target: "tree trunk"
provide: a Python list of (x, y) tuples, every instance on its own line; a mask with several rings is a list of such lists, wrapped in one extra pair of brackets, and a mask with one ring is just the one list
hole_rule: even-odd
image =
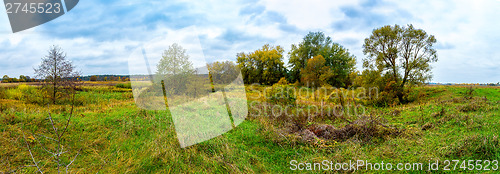
[(54, 79), (53, 86), (53, 104), (57, 103), (56, 102), (56, 83)]

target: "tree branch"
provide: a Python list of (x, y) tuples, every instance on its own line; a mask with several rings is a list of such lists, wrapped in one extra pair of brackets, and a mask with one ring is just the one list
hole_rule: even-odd
[(24, 131), (22, 131), (24, 140), (25, 140), (25, 144), (27, 145), (31, 158), (36, 167), (38, 171), (39, 172), (43, 174), (42, 170), (39, 168), (38, 164), (34, 158), (30, 147), (26, 139)]

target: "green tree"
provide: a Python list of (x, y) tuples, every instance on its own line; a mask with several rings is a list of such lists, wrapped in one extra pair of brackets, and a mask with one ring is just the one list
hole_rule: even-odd
[(316, 56), (321, 55), (325, 60), (325, 65), (331, 69), (333, 74), (327, 81), (330, 85), (342, 87), (350, 84), (348, 76), (354, 69), (356, 62), (355, 57), (349, 53), (349, 51), (337, 43), (334, 43), (331, 38), (326, 36), (321, 32), (309, 32), (298, 45), (292, 44), (289, 54), (290, 79), (292, 81), (297, 81), (301, 79), (301, 70), (305, 68), (307, 65), (308, 60)]
[(76, 80), (80, 73), (74, 69), (75, 67), (72, 62), (66, 59), (66, 54), (62, 51), (60, 47), (56, 46), (52, 46), (48, 52), (48, 55), (42, 58), (42, 62), (40, 66), (34, 69), (36, 76), (40, 78), (45, 80), (45, 86), (49, 93), (51, 97), (53, 104), (55, 104), (57, 99), (61, 97), (65, 94), (68, 94), (66, 89), (74, 89)]
[(325, 49), (321, 54), (325, 59), (325, 65), (329, 67), (331, 71), (332, 75), (327, 80), (326, 78), (327, 83), (333, 86), (340, 87), (347, 87), (353, 83), (349, 78), (351, 73), (355, 72), (356, 59), (354, 55), (350, 54), (348, 50), (339, 44), (337, 43), (333, 43), (330, 48)]
[(237, 54), (237, 61), (238, 65), (241, 70), (245, 83), (249, 84), (253, 83), (257, 83), (269, 85), (278, 82), (280, 78), (285, 76), (287, 71), (284, 65), (283, 58), (284, 49), (280, 46), (271, 46), (267, 44), (260, 49), (253, 52), (247, 54), (243, 53)]
[(289, 53), (289, 65), (291, 69), (290, 71), (291, 77), (292, 82), (296, 81), (300, 79), (300, 71), (307, 66), (307, 61), (315, 56), (320, 55), (323, 50), (333, 43), (330, 37), (326, 37), (322, 32), (309, 32), (303, 39), (303, 41), (297, 45), (293, 44), (291, 46), (291, 50)]
[(159, 82), (163, 80), (164, 85), (168, 84), (171, 90), (165, 92), (172, 94), (179, 94), (185, 91), (186, 87), (188, 84), (189, 78), (195, 71), (192, 64), (189, 60), (189, 56), (184, 48), (176, 43), (173, 43), (168, 49), (163, 51), (162, 57), (159, 62), (157, 66), (156, 77)]
[(415, 29), (411, 24), (406, 27), (400, 27), (399, 25), (391, 26), (386, 26), (373, 30), (371, 36), (365, 40), (363, 53), (368, 56), (363, 63), (363, 67), (382, 74), (380, 77), (386, 77), (385, 83), (393, 82), (391, 89), (398, 98), (400, 102), (405, 102), (405, 86), (421, 85), (432, 78), (430, 63), (438, 61), (436, 50), (432, 47), (436, 42), (434, 35), (428, 35), (423, 29)]

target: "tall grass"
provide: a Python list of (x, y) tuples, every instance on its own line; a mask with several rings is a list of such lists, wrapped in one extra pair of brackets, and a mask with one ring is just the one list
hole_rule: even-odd
[(33, 104), (44, 105), (45, 103), (44, 95), (44, 91), (40, 90), (40, 88), (38, 87), (33, 86), (29, 86), (25, 84), (21, 84), (16, 87), (4, 89), (2, 87), (2, 90), (4, 90), (3, 94), (3, 98), (22, 101), (28, 103)]
[[(417, 99), (412, 103), (381, 107), (366, 104), (368, 114), (360, 119), (349, 118), (339, 119), (305, 114), (295, 120), (269, 117), (269, 112), (262, 112), (258, 115), (252, 115), (236, 128), (216, 138), (185, 148), (180, 148), (175, 127), (168, 111), (148, 111), (140, 109), (135, 105), (130, 89), (114, 86), (83, 87), (76, 95), (76, 101), (81, 102), (75, 108), (75, 114), (69, 127), (71, 132), (67, 138), (70, 157), (82, 147), (82, 152), (72, 166), (72, 173), (94, 173), (98, 171), (105, 173), (290, 173), (290, 160), (297, 160), (303, 162), (320, 162), (324, 160), (331, 160), (335, 162), (345, 162), (351, 160), (367, 160), (373, 162), (421, 162), (426, 163), (430, 160), (443, 159), (496, 159), (500, 158), (498, 134), (500, 127), (500, 94), (498, 88), (480, 88), (473, 93), (471, 99), (465, 99), (463, 93), (468, 89), (461, 87), (421, 87), (416, 89), (413, 94)], [(0, 89), (0, 169), (0, 173), (18, 169), (16, 173), (35, 173), (36, 168), (18, 168), (30, 164), (31, 159), (22, 137), (22, 129), (26, 132), (28, 142), (35, 144), (37, 140), (30, 138), (28, 134), (47, 134), (46, 130), (51, 128), (46, 119), (49, 111), (56, 122), (67, 119), (69, 110), (67, 104), (49, 105), (40, 105), (25, 98), (31, 95), (36, 96), (42, 90), (36, 87), (24, 86), (20, 87)], [(321, 104), (321, 98), (311, 95), (319, 91), (310, 89), (302, 92), (301, 96), (297, 96), (296, 103), (312, 107)], [(261, 92), (268, 86), (254, 86), (247, 89), (248, 102), (257, 101), (279, 104), (279, 100), (274, 101), (265, 99)], [(344, 104), (365, 103), (355, 97), (343, 97)], [(323, 101), (332, 105), (341, 103), (342, 99), (336, 97)], [(37, 148), (33, 153), (37, 157), (47, 155), (46, 151)], [(358, 95), (361, 91), (346, 89), (347, 96)], [(301, 124), (301, 130), (291, 130), (294, 124)], [(359, 171), (359, 173), (369, 173), (374, 171)]]

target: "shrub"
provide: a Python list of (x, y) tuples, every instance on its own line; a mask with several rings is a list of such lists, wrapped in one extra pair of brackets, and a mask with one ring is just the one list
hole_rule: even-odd
[(295, 114), (291, 115), (290, 114), (290, 118), (293, 128), (292, 126), (292, 130), (296, 131), (300, 131), (306, 128), (311, 121), (313, 121), (313, 117), (309, 114), (306, 112), (296, 112)]
[(2, 99), (6, 98), (6, 97), (5, 93), (6, 89), (2, 87), (0, 87), (0, 99)]
[(19, 87), (15, 88), (11, 88), (6, 90), (5, 92), (6, 98), (16, 100), (20, 100), (24, 97), (23, 96), (22, 92)]
[(481, 105), (475, 103), (477, 102), (472, 102), (470, 103), (469, 103), (460, 107), (459, 108), (460, 111), (463, 112), (473, 112), (479, 110), (481, 107)]
[(467, 99), (472, 99), (474, 95), (475, 91), (475, 87), (474, 89), (471, 85), (470, 87), (468, 87), (464, 93), (464, 98)]
[(39, 90), (38, 87), (30, 86), (23, 84), (20, 85), (14, 88), (7, 88), (9, 89), (0, 88), (2, 92), (0, 92), (0, 98), (3, 98), (17, 100), (22, 101), (26, 103), (29, 103), (43, 105), (44, 103), (44, 99), (43, 95), (44, 95), (43, 91)]
[(282, 85), (276, 84), (272, 86), (272, 90), (269, 92), (267, 94), (266, 98), (267, 98), (269, 102), (278, 104), (283, 105), (295, 105), (296, 103), (296, 91), (294, 87), (287, 85)]
[(279, 82), (275, 84), (282, 85), (287, 85), (290, 83), (285, 79), (287, 78), (283, 77), (278, 81)]
[(114, 86), (118, 88), (132, 89), (130, 81), (129, 83), (121, 83)]
[(472, 135), (461, 140), (455, 143), (451, 146), (450, 151), (445, 156), (450, 157), (465, 158), (464, 157), (472, 159), (491, 160), (498, 159), (500, 156), (500, 142), (497, 136), (476, 135)]
[(398, 99), (396, 94), (397, 92), (398, 87), (395, 81), (388, 81), (380, 94), (377, 98), (372, 98), (367, 102), (372, 104), (375, 106), (383, 107), (392, 106), (399, 104), (400, 102)]

